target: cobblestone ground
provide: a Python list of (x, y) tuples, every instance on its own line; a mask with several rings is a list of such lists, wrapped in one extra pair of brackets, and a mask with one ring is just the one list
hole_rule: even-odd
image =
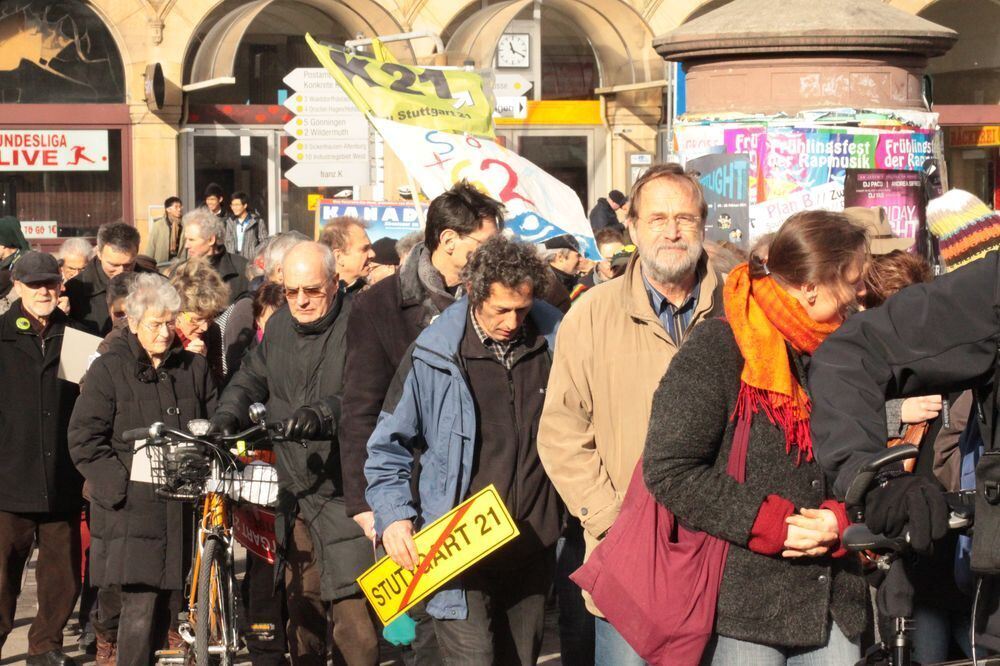
[[(14, 628), (0, 654), (0, 666), (24, 663), (26, 659), (28, 630), (37, 606), (34, 576), (34, 561), (32, 561), (25, 579), (24, 588), (19, 599)], [(546, 618), (546, 631), (540, 663), (549, 666), (561, 666), (555, 611), (550, 610)], [(80, 652), (77, 648), (79, 634), (72, 631), (77, 626), (75, 613), (65, 633), (64, 646), (66, 653), (75, 658), (78, 664), (94, 664), (94, 657)], [(404, 662), (398, 657), (398, 650), (384, 644), (382, 652), (384, 666), (400, 665)], [(236, 662), (240, 665), (250, 665), (250, 660), (245, 655)]]

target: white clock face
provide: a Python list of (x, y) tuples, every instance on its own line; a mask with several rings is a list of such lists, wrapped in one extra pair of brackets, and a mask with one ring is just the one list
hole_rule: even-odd
[(526, 68), (530, 66), (530, 36), (526, 34), (519, 34), (512, 33), (501, 35), (498, 43), (497, 54), (497, 67)]

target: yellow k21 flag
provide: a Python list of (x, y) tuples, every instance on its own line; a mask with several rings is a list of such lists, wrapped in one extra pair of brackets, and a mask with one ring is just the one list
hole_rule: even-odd
[(345, 49), (318, 43), (308, 33), (305, 39), (320, 62), (360, 109), (371, 116), (404, 124), (456, 133), (466, 133), (493, 138), (493, 105), (484, 92), (482, 78), (476, 73), (463, 70), (445, 70), (414, 66), (352, 54)]

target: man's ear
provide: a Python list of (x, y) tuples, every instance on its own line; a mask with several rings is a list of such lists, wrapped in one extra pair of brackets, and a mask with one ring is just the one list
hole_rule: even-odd
[(453, 229), (444, 229), (439, 236), (438, 247), (444, 248), (446, 253), (451, 254), (454, 250), (455, 244), (459, 238), (459, 234)]

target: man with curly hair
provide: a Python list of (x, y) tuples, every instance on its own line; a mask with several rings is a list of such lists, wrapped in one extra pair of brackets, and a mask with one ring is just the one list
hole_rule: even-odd
[[(419, 337), (399, 368), (368, 446), (366, 499), (374, 512), (375, 528), (391, 558), (411, 571), (420, 563), (412, 535), (476, 492), (493, 483), (517, 524), (520, 536), (474, 566), (427, 601), (443, 663), (473, 665), (536, 663), (542, 639), (545, 599), (552, 580), (555, 544), (561, 528), (561, 504), (539, 460), (536, 440), (560, 312), (538, 298), (545, 290), (548, 271), (532, 246), (498, 236), (484, 242), (471, 256), (461, 275), (468, 295), (444, 311)], [(417, 473), (419, 493), (412, 492), (409, 478)], [(419, 472), (415, 472), (414, 453), (420, 451)]]

